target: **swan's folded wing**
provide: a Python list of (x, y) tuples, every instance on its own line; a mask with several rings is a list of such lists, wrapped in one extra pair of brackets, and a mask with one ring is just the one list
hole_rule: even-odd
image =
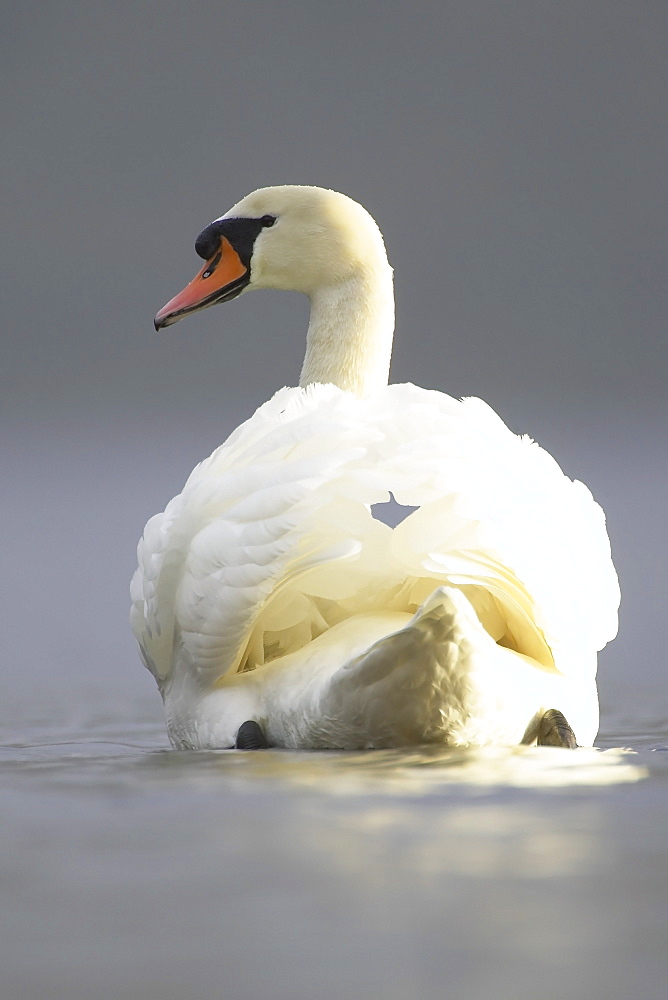
[[(325, 596), (347, 586), (335, 567), (342, 560), (354, 560), (369, 549), (369, 535), (390, 531), (370, 518), (359, 493), (371, 503), (387, 499), (387, 493), (374, 484), (368, 471), (352, 480), (349, 468), (367, 469), (369, 449), (379, 432), (359, 424), (359, 400), (328, 385), (281, 391), (192, 473), (182, 493), (148, 523), (138, 551), (140, 565), (134, 579), (132, 621), (146, 666), (163, 682), (181, 658), (184, 669), (196, 671), (203, 685), (213, 683), (227, 671), (241, 668), (258, 615), (265, 610), (269, 632), (276, 623), (276, 608), (282, 608), (282, 631), (304, 601), (303, 594), (290, 592), (295, 581), (325, 566), (325, 579), (314, 574), (314, 590)], [(292, 627), (303, 630), (303, 619)]]
[[(392, 490), (400, 503), (423, 506), (397, 528), (393, 542), (398, 558), (425, 573), (449, 566), (456, 555), (467, 558), (471, 574), (478, 559), (480, 583), (504, 590), (509, 605), (523, 608), (551, 650), (560, 671), (580, 670), (584, 651), (595, 669), (595, 652), (616, 634), (619, 591), (602, 510), (584, 485), (565, 476), (552, 457), (528, 438), (514, 435), (485, 403), (474, 398), (458, 402), (442, 394), (399, 385), (388, 387), (387, 395), (395, 410), (402, 413), (402, 421), (394, 425)], [(489, 560), (497, 567), (490, 578)]]

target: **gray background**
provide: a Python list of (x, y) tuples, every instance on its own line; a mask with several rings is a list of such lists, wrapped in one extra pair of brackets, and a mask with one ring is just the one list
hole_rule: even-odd
[(265, 292), (204, 313), (157, 335), (152, 330), (152, 314), (196, 273), (193, 239), (202, 227), (258, 185), (313, 182), (344, 191), (364, 204), (381, 225), (396, 274), (398, 327), (392, 377), (462, 395), (481, 395), (517, 432), (528, 432), (555, 455), (568, 475), (585, 480), (606, 510), (623, 592), (621, 636), (601, 657), (600, 688), (607, 731), (631, 717), (639, 730), (666, 715), (663, 652), (666, 477), (665, 473), (666, 3), (597, 2), (283, 3), (74, 3), (21, 3), (5, 14), (0, 69), (3, 80), (3, 472), (3, 713), (68, 719), (96, 700), (114, 715), (161, 712), (152, 681), (139, 664), (126, 622), (134, 549), (145, 520), (179, 490), (189, 470), (278, 387), (295, 383), (302, 355), (308, 303), (294, 295)]

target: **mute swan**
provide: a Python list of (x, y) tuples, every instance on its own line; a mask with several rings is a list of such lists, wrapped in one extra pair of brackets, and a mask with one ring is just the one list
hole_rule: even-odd
[[(157, 681), (165, 706), (170, 740), (176, 748), (280, 747), (365, 748), (431, 743), (457, 745), (543, 743), (591, 745), (597, 732), (596, 652), (616, 633), (619, 593), (602, 512), (585, 486), (565, 477), (554, 460), (530, 439), (512, 434), (493, 411), (479, 399), (458, 400), (408, 384), (387, 385), (394, 323), (392, 276), (381, 234), (369, 213), (345, 195), (313, 187), (285, 186), (257, 190), (203, 230), (194, 249), (207, 262), (191, 283), (156, 314), (156, 329), (254, 288), (294, 289), (310, 296), (311, 308), (300, 387), (281, 389), (192, 472), (182, 492), (145, 526), (132, 585), (132, 622), (143, 660)], [(418, 508), (393, 530), (373, 517), (371, 505), (388, 500), (391, 492), (399, 503)]]

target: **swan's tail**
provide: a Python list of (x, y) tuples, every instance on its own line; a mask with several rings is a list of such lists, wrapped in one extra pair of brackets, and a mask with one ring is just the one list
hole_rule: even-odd
[[(574, 689), (571, 680), (527, 657), (496, 643), (483, 627), (466, 596), (456, 588), (442, 587), (435, 590), (405, 627), (377, 641), (333, 676), (327, 698), (330, 709), (350, 727), (350, 746), (383, 747), (435, 743), (454, 746), (519, 745), (533, 716), (550, 708), (560, 708), (570, 720), (592, 715), (591, 697), (595, 700), (595, 685), (589, 693)], [(582, 743), (590, 739), (587, 725), (583, 725)]]
[(334, 675), (328, 695), (329, 707), (355, 731), (365, 735), (363, 745), (377, 747), (450, 742), (467, 717), (475, 684), (471, 678), (471, 664), (476, 645), (496, 646), (484, 631), (465, 596), (455, 588), (439, 587), (427, 600), (404, 628), (379, 640)]

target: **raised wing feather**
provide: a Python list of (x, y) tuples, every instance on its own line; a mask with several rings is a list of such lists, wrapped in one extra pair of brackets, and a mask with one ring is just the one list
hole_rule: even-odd
[[(363, 548), (364, 535), (377, 533), (382, 527), (359, 519), (360, 502), (350, 511), (350, 486), (345, 469), (355, 464), (367, 467), (369, 443), (378, 435), (372, 427), (364, 431), (355, 412), (358, 400), (324, 385), (307, 390), (282, 390), (192, 473), (182, 493), (148, 523), (139, 551), (139, 568), (132, 583), (133, 623), (146, 665), (162, 681), (170, 675), (179, 652), (186, 652), (191, 665), (209, 683), (229, 670), (239, 668), (255, 617), (266, 603), (288, 590), (290, 582), (318, 566), (353, 559)], [(387, 499), (383, 491), (371, 486), (371, 502)], [(370, 478), (366, 470), (362, 478), (367, 485)]]
[[(459, 401), (409, 385), (393, 385), (364, 400), (330, 386), (281, 390), (193, 472), (182, 494), (149, 522), (139, 549), (139, 568), (133, 581), (133, 623), (145, 662), (161, 682), (183, 669), (208, 687), (230, 670), (250, 669), (303, 645), (338, 621), (361, 610), (413, 610), (437, 586), (445, 582), (464, 591), (493, 638), (563, 672), (592, 669), (592, 654), (615, 634), (618, 591), (602, 513), (585, 487), (566, 478), (552, 458), (528, 439), (516, 437), (481, 400)], [(393, 531), (372, 518), (369, 505), (388, 499), (390, 490), (400, 503), (421, 507)]]

